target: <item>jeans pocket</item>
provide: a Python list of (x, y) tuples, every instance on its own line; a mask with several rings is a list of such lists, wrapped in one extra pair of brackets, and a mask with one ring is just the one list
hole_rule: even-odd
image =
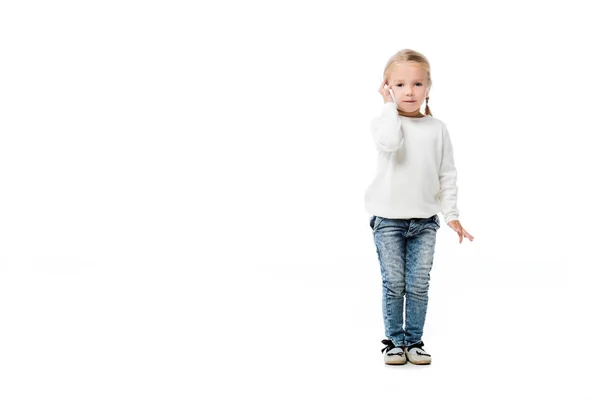
[(384, 218), (377, 216), (372, 216), (370, 221), (370, 225), (373, 231), (375, 232), (381, 224), (383, 222)]
[(436, 213), (432, 218), (434, 222), (437, 226), (438, 230), (441, 226), (439, 217)]

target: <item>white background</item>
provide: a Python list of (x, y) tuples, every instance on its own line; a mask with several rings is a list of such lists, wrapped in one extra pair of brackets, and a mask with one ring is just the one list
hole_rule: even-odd
[[(597, 20), (589, 2), (573, 1), (549, 6), (549, 2), (234, 2), (150, 1), (57, 2), (5, 1), (0, 7), (0, 373), (1, 399), (222, 399), (391, 398), (460, 399), (600, 398), (596, 383), (598, 279), (598, 83)], [(433, 115), (446, 123), (453, 142), (458, 173), (460, 222), (476, 239), (459, 244), (457, 234), (442, 222), (431, 277), (429, 306), (423, 339), (434, 360), (430, 366), (385, 366), (382, 359), (381, 276), (362, 196), (375, 171), (376, 151), (367, 128), (384, 103), (378, 91), (387, 58), (405, 47), (420, 51), (430, 60), (433, 83), (429, 103)]]

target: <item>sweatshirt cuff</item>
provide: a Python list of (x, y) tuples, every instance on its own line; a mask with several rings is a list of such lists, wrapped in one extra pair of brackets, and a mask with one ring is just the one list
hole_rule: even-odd
[(383, 106), (382, 114), (386, 116), (397, 116), (398, 114), (397, 107), (395, 103), (393, 102), (385, 102)]
[(454, 220), (458, 220), (459, 219), (459, 215), (456, 213), (452, 213), (444, 216), (446, 224), (450, 224), (448, 223)]

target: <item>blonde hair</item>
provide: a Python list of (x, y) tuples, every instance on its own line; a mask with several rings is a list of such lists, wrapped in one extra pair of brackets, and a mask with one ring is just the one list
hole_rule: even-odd
[[(383, 77), (386, 82), (389, 81), (390, 70), (392, 66), (402, 63), (412, 63), (416, 64), (426, 72), (427, 78), (427, 87), (430, 88), (432, 84), (430, 68), (430, 64), (427, 58), (423, 54), (411, 49), (403, 49), (394, 54), (387, 62), (384, 69)], [(429, 107), (428, 104), (429, 97), (426, 97), (426, 103), (425, 114), (433, 116)]]

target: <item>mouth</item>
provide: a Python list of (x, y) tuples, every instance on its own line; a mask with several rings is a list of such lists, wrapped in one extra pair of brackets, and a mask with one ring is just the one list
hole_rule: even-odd
[(411, 101), (402, 101), (405, 102), (410, 103), (414, 103), (417, 101), (413, 100)]

